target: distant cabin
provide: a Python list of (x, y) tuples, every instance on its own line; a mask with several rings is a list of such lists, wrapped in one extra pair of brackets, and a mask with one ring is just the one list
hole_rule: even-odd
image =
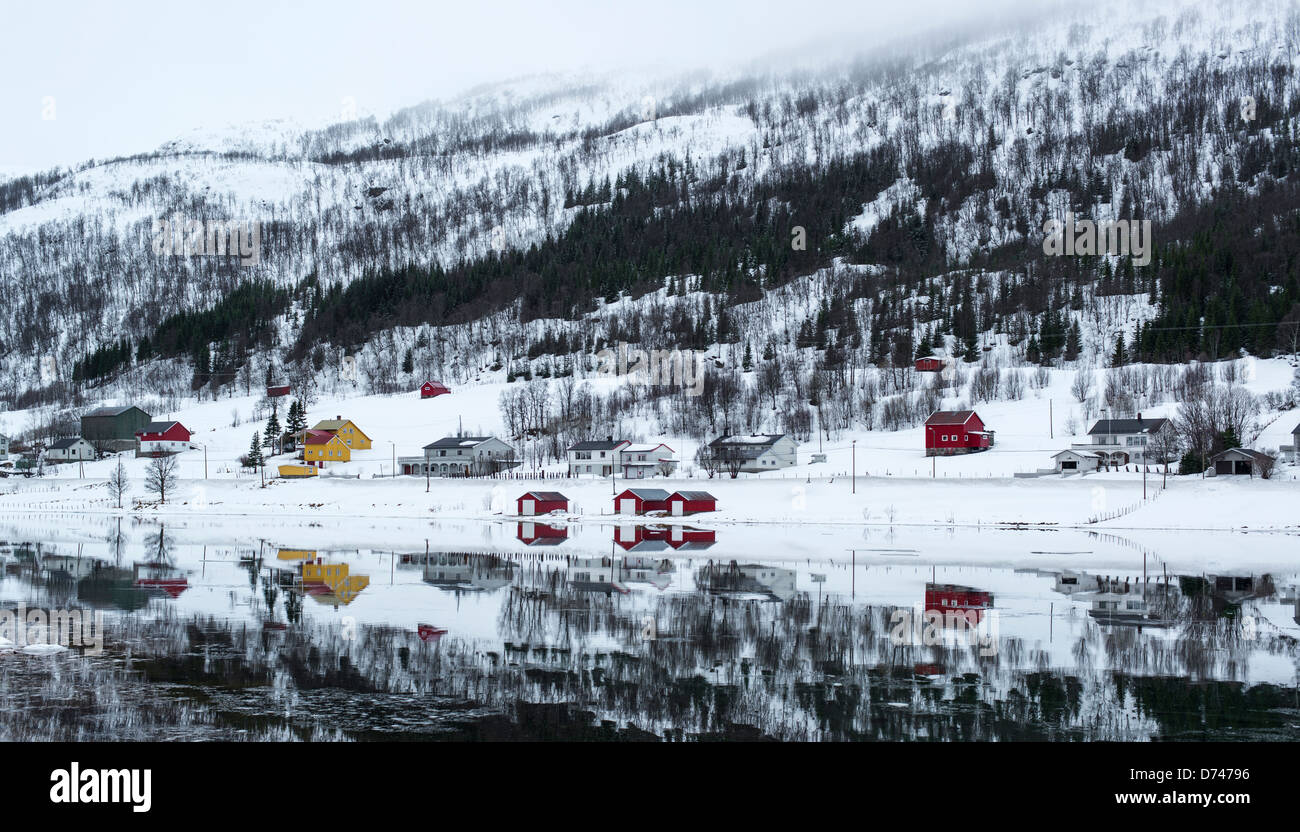
[(437, 396), (451, 393), (450, 389), (440, 382), (436, 381), (427, 381), (420, 387), (420, 395), (421, 399), (428, 399), (437, 397)]
[(652, 511), (668, 511), (668, 504), (669, 492), (662, 489), (649, 489), (631, 488), (625, 490), (614, 497), (615, 514), (623, 514), (642, 515)]
[(944, 368), (943, 359), (933, 355), (918, 358), (915, 362), (915, 370), (919, 372), (941, 372)]
[(548, 491), (529, 491), (520, 496), (517, 500), (519, 516), (531, 516), (547, 514), (553, 511), (568, 511), (569, 501), (567, 497), (560, 492)]
[(281, 385), (271, 385), (266, 387), (266, 396), (269, 398), (276, 398), (290, 395), (291, 390), (291, 386), (287, 384)]
[(962, 411), (937, 411), (928, 418), (925, 424), (925, 442), (926, 456), (963, 454), (987, 450), (994, 445), (994, 432), (986, 429), (985, 425), (975, 411), (970, 410)]

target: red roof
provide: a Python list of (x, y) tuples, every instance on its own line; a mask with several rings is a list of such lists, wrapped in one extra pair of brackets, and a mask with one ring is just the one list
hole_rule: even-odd
[(330, 441), (335, 438), (335, 434), (325, 431), (308, 430), (306, 435), (305, 444), (310, 445), (319, 445), (326, 444)]
[(961, 411), (937, 411), (928, 418), (925, 425), (965, 425), (971, 418), (977, 416), (974, 410), (963, 410)]

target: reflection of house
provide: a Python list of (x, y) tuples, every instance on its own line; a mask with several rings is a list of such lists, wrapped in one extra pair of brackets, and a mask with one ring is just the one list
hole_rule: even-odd
[(709, 564), (697, 571), (696, 584), (700, 589), (713, 594), (738, 595), (762, 595), (771, 600), (788, 601), (796, 595), (796, 574), (794, 570), (765, 564), (739, 564), (733, 561), (728, 564)]
[(458, 594), (464, 592), (493, 592), (508, 585), (513, 575), (514, 564), (510, 561), (495, 555), (439, 552), (431, 554), (424, 560), (423, 581), (441, 589)]
[(668, 507), (667, 503), (670, 493), (662, 489), (631, 488), (625, 490), (614, 497), (615, 514), (643, 515), (652, 511), (666, 511)]
[(1266, 596), (1272, 592), (1271, 581), (1263, 576), (1208, 575), (1209, 587), (1212, 594), (1230, 603), (1235, 604), (1247, 599)]
[(1056, 576), (1054, 590), (1065, 595), (1071, 595), (1075, 593), (1093, 591), (1097, 588), (1096, 578), (1085, 573), (1066, 570)]
[(568, 498), (560, 492), (548, 491), (529, 491), (520, 496), (517, 500), (519, 516), (531, 516), (547, 514), (554, 511), (568, 511), (569, 505)]
[(971, 587), (951, 584), (939, 584), (927, 582), (925, 588), (925, 612), (941, 612), (946, 616), (960, 614), (969, 622), (978, 623), (985, 612), (993, 608), (994, 600), (991, 593)]
[(797, 462), (797, 445), (788, 434), (773, 435), (756, 434), (752, 435), (735, 435), (719, 437), (709, 444), (710, 453), (721, 470), (729, 472), (733, 470), (754, 473), (794, 466)]
[(296, 561), (307, 561), (314, 560), (317, 554), (317, 550), (305, 550), (277, 549), (277, 559), (281, 560)]
[(481, 475), (493, 474), (520, 464), (515, 457), (515, 448), (495, 437), (445, 437), (423, 447), (425, 470), (419, 470), (419, 462), (403, 464), (403, 474), (427, 474), (436, 476)]
[(135, 576), (134, 585), (139, 588), (157, 592), (173, 598), (177, 598), (188, 589), (188, 581), (183, 571), (164, 563), (143, 563), (134, 565), (134, 572)]
[(8, 456), (10, 452), (10, 441), (9, 437), (3, 434), (0, 434), (0, 457)]
[(710, 548), (716, 541), (716, 531), (675, 525), (670, 527), (667, 542), (674, 549), (680, 551), (695, 551)]
[(348, 563), (325, 564), (319, 558), (302, 564), (300, 575), (302, 587), (314, 600), (331, 606), (348, 605), (368, 586), (369, 577), (364, 575), (352, 575)]
[(666, 589), (671, 583), (674, 570), (672, 562), (668, 560), (659, 560), (638, 556), (629, 556), (623, 558), (620, 576), (624, 584), (642, 583), (651, 585), (660, 590)]
[(53, 462), (86, 461), (93, 461), (96, 455), (94, 446), (83, 438), (76, 437), (57, 440), (49, 446), (45, 453), (45, 460)]
[(568, 476), (590, 475), (603, 477), (612, 475), (616, 461), (617, 451), (632, 444), (626, 440), (615, 440), (611, 437), (604, 440), (590, 440), (577, 442), (567, 448), (568, 466)]
[(1208, 476), (1262, 476), (1271, 471), (1275, 458), (1259, 451), (1242, 448), (1231, 448), (1209, 458)]
[(981, 418), (972, 409), (962, 411), (936, 411), (925, 421), (925, 447), (927, 456), (963, 454), (986, 450), (994, 445), (994, 432), (987, 429)]
[(1089, 431), (1089, 443), (1075, 444), (1073, 448), (1097, 454), (1101, 466), (1126, 465), (1131, 461), (1137, 463), (1163, 461), (1153, 458), (1148, 460), (1146, 449), (1149, 439), (1158, 432), (1172, 428), (1168, 420), (1163, 418), (1153, 418), (1143, 419), (1139, 413), (1136, 419), (1099, 419)]
[(517, 538), (528, 546), (536, 545), (540, 546), (557, 545), (565, 541), (568, 536), (568, 528), (563, 526), (557, 527), (541, 523), (529, 522), (518, 522)]
[(655, 526), (628, 525), (614, 527), (614, 542), (626, 551), (664, 551), (670, 548), (667, 541), (668, 531), (665, 527)]
[(621, 581), (621, 564), (612, 557), (602, 558), (574, 558), (567, 567), (566, 574), (569, 588), (577, 592), (588, 592), (609, 594), (615, 592), (625, 594), (630, 591)]
[(1150, 606), (1142, 594), (1130, 593), (1099, 592), (1092, 599), (1089, 615), (1101, 623), (1110, 624), (1156, 624), (1151, 618)]

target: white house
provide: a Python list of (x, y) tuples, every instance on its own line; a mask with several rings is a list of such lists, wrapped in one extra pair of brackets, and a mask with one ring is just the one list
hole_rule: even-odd
[(1124, 465), (1131, 463), (1159, 463), (1164, 461), (1153, 457), (1148, 459), (1147, 446), (1154, 433), (1173, 428), (1168, 419), (1154, 418), (1143, 419), (1140, 413), (1135, 419), (1099, 419), (1088, 432), (1090, 442), (1071, 446), (1076, 449), (1090, 451), (1098, 455), (1101, 466)]
[(721, 437), (710, 443), (709, 448), (724, 470), (732, 464), (739, 464), (738, 470), (745, 472), (762, 472), (794, 466), (797, 461), (797, 445), (788, 434), (771, 435), (765, 434), (735, 435)]
[(1074, 473), (1098, 470), (1101, 459), (1100, 454), (1087, 450), (1067, 449), (1058, 453), (1052, 457), (1055, 462), (1055, 466), (1058, 473)]
[(567, 450), (569, 476), (582, 476), (587, 475), (599, 477), (610, 477), (619, 461), (617, 452), (633, 444), (628, 440), (614, 440), (611, 436), (605, 440), (591, 440), (578, 442), (570, 446)]
[[(429, 475), (485, 475), (520, 465), (515, 456), (515, 448), (495, 437), (446, 437), (424, 446), (424, 464)], [(423, 471), (411, 471), (410, 473), (426, 473)]]
[(80, 437), (61, 439), (50, 445), (45, 452), (45, 460), (54, 462), (85, 461), (93, 461), (96, 457), (95, 448), (91, 443)]
[(676, 469), (678, 463), (673, 448), (661, 443), (652, 443), (648, 444), (629, 444), (617, 450), (621, 475), (626, 479), (642, 479), (656, 476), (660, 474), (669, 475)]
[(0, 433), (0, 457), (7, 457), (10, 452), (10, 439), (5, 435)]

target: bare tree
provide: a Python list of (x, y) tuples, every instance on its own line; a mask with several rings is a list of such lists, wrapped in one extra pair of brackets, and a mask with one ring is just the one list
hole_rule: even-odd
[(145, 483), (147, 490), (158, 495), (161, 503), (165, 503), (167, 491), (174, 488), (178, 479), (177, 472), (177, 462), (174, 456), (170, 455), (154, 457), (146, 470)]
[(1092, 395), (1094, 388), (1094, 372), (1090, 369), (1079, 369), (1076, 373), (1071, 386), (1071, 392), (1078, 402), (1083, 403)]
[(120, 458), (119, 458), (108, 480), (108, 488), (116, 503), (117, 508), (122, 508), (122, 501), (124, 496), (131, 486), (124, 466)]

